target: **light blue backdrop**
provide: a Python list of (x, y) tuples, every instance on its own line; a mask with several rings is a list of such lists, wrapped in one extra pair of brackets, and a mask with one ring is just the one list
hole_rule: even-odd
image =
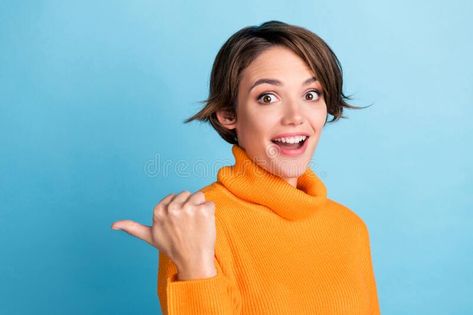
[(160, 309), (156, 291), (158, 252), (141, 241), (109, 228), (113, 221), (128, 218), (150, 225), (153, 206), (168, 193), (197, 189), (214, 181), (218, 167), (233, 163), (230, 147), (208, 126), (197, 123), (185, 125), (181, 122), (200, 108), (198, 101), (206, 98), (212, 61), (225, 39), (242, 27), (276, 19), (306, 27), (322, 36), (335, 51), (344, 68), (346, 93), (353, 94), (356, 105), (375, 104), (366, 110), (345, 112), (349, 118), (327, 126), (314, 158), (314, 167), (328, 187), (329, 197), (348, 206), (362, 217), (369, 227), (379, 298), (383, 314), (473, 314), (473, 268), (473, 201), (472, 148), (473, 86), (472, 1), (379, 1), (371, 0), (349, 1), (176, 1), (0, 1), (0, 314), (160, 314)]

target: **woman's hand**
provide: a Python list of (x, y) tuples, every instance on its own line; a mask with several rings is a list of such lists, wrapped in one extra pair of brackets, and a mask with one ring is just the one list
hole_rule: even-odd
[(208, 278), (217, 275), (214, 262), (216, 234), (215, 219), (215, 204), (210, 201), (206, 202), (204, 192), (198, 191), (193, 194), (185, 190), (178, 195), (170, 194), (163, 199), (154, 207), (153, 223), (151, 227), (129, 220), (117, 221), (112, 224), (112, 229), (125, 231), (131, 235), (143, 240), (164, 253), (174, 262), (178, 270), (178, 280)]

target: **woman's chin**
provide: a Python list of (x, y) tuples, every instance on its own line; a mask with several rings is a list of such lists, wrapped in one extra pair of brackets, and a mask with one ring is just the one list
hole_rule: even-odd
[(272, 173), (277, 176), (284, 178), (297, 178), (302, 175), (306, 170), (308, 166), (308, 163), (295, 163), (292, 161), (283, 161), (277, 162), (273, 161), (272, 169), (271, 173)]

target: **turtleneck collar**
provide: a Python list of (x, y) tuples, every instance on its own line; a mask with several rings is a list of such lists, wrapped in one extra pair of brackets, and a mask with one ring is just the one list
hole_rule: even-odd
[(309, 168), (298, 178), (297, 184), (297, 188), (288, 183), (286, 180), (267, 171), (252, 161), (243, 148), (233, 144), (232, 150), (235, 160), (235, 165), (222, 167), (218, 172), (217, 177), (217, 181), (238, 197), (246, 201), (265, 206), (280, 216), (288, 220), (293, 221), (303, 219), (310, 216), (320, 207), (324, 204), (327, 199), (327, 192), (326, 187), (317, 175)]

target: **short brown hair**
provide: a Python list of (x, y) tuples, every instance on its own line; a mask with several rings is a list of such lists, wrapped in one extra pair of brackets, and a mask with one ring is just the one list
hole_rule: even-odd
[(184, 121), (186, 123), (196, 120), (210, 122), (213, 127), (223, 139), (232, 144), (237, 144), (236, 131), (223, 127), (217, 119), (216, 111), (223, 110), (236, 114), (236, 101), (242, 71), (265, 50), (275, 45), (284, 46), (297, 54), (308, 66), (312, 70), (323, 89), (323, 93), (327, 107), (327, 112), (333, 116), (332, 122), (346, 117), (342, 115), (344, 108), (361, 108), (347, 103), (351, 98), (343, 93), (343, 81), (342, 70), (339, 60), (328, 45), (316, 34), (304, 28), (273, 20), (263, 23), (259, 26), (250, 26), (243, 28), (231, 36), (220, 49), (213, 64), (210, 80), (209, 98), (200, 102), (206, 104), (200, 111)]

